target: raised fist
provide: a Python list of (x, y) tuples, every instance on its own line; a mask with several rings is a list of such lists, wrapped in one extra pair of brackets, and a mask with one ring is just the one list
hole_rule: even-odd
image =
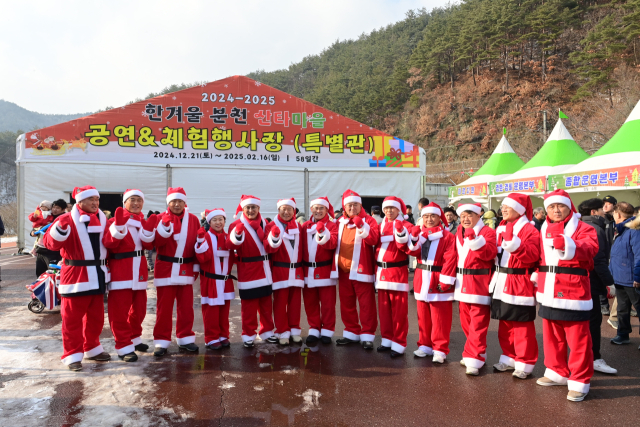
[(512, 240), (514, 236), (513, 231), (513, 222), (508, 222), (506, 225), (506, 229), (502, 234), (502, 236), (503, 240), (507, 241), (511, 241)]
[(118, 207), (115, 212), (115, 225), (118, 226), (122, 226), (126, 225), (127, 221), (127, 216), (129, 215), (125, 215), (124, 209), (122, 207)]
[(565, 248), (565, 240), (563, 236), (557, 236), (553, 238), (553, 245), (555, 249), (562, 250), (562, 252)]
[(199, 228), (197, 232), (197, 236), (198, 240), (200, 240), (204, 239), (206, 232), (204, 228), (202, 227), (200, 228)]
[(476, 238), (476, 235), (474, 230), (472, 229), (474, 228), (469, 228), (464, 230), (464, 237), (469, 239), (472, 240)]
[(401, 233), (403, 231), (404, 227), (402, 222), (400, 221), (394, 221), (395, 223), (395, 228), (397, 232), (397, 233)]
[(353, 219), (353, 221), (354, 225), (359, 229), (361, 229), (363, 227), (364, 223), (361, 217), (357, 216)]
[(171, 215), (167, 212), (166, 212), (162, 214), (162, 223), (165, 227), (169, 227), (169, 226), (171, 222)]
[(235, 234), (239, 236), (243, 234), (245, 230), (245, 227), (243, 223), (239, 221), (235, 228)]
[(156, 227), (158, 223), (159, 219), (157, 215), (155, 214), (151, 214), (144, 223), (143, 228), (144, 230), (149, 231), (153, 231)]
[(325, 231), (325, 227), (324, 223), (321, 222), (317, 224), (316, 231), (319, 233), (323, 233)]
[(411, 233), (412, 237), (417, 238), (420, 234), (421, 230), (420, 226), (413, 226), (411, 230)]
[(273, 227), (272, 232), (274, 238), (278, 239), (280, 235), (280, 228), (278, 227)]

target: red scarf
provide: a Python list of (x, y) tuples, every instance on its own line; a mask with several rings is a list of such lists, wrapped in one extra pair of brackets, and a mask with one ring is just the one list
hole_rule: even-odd
[(217, 242), (217, 248), (215, 249), (225, 250), (225, 244), (227, 236), (223, 229), (219, 232), (216, 231), (212, 228), (210, 228), (209, 231), (216, 236)]
[[(98, 215), (98, 210), (94, 213), (88, 213), (84, 211), (76, 204), (76, 206), (80, 215), (80, 221), (83, 222), (88, 222), (88, 227), (95, 226), (100, 226), (101, 224)], [(82, 217), (88, 217), (88, 220)]]
[[(498, 246), (500, 246), (501, 245), (503, 240), (502, 235), (502, 233), (499, 233), (498, 236)], [(499, 224), (499, 226), (506, 226), (508, 223), (508, 221), (506, 220), (502, 220)], [(517, 222), (521, 217), (522, 216), (518, 216), (513, 222), (515, 227), (515, 222)], [(514, 230), (514, 232), (514, 237), (516, 234)], [(497, 232), (497, 227), (496, 229), (496, 234)]]
[(296, 229), (297, 231), (298, 227), (298, 224), (294, 216), (289, 222), (284, 221), (280, 215), (278, 213), (277, 217), (278, 221), (285, 226), (285, 232), (287, 232), (287, 234), (292, 234), (288, 232), (290, 231), (288, 230)]
[(180, 215), (176, 215), (172, 213), (170, 209), (168, 209), (168, 207), (166, 212), (170, 215), (170, 222), (173, 223), (173, 230), (174, 234), (180, 234), (181, 230), (182, 223), (182, 219), (183, 219), (185, 214), (185, 210), (184, 209)]
[(330, 216), (328, 214), (320, 220), (318, 221), (316, 221), (315, 217), (312, 217), (312, 223), (316, 224), (321, 223), (327, 224), (330, 220)]
[(421, 228), (421, 234), (426, 238), (428, 238), (430, 234), (435, 234), (439, 232), (443, 231), (443, 227), (439, 224), (439, 225), (432, 227), (426, 227), (424, 224)]
[(132, 213), (125, 209), (123, 209), (124, 211), (124, 216), (125, 220), (132, 219), (137, 221), (140, 222), (140, 227), (142, 227), (144, 218), (144, 214), (140, 213), (136, 214)]
[(252, 220), (243, 215), (244, 217), (252, 228), (253, 228), (257, 235), (260, 242), (264, 241), (264, 231), (262, 227), (262, 219), (260, 214), (258, 214), (256, 218)]
[[(357, 216), (358, 216), (363, 219), (364, 222), (365, 218), (365, 212), (363, 208), (362, 208), (360, 212)], [(347, 225), (353, 224), (353, 218), (355, 217), (350, 217), (348, 222)]]
[(383, 219), (384, 224), (381, 236), (390, 235), (394, 235), (395, 221), (400, 219), (398, 215), (395, 220), (391, 221), (390, 221), (385, 217), (384, 221)]

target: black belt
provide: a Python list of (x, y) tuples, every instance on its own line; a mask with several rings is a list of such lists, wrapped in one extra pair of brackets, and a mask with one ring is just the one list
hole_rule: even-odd
[(538, 267), (540, 272), (560, 274), (569, 274), (583, 276), (588, 276), (588, 272), (586, 269), (578, 268), (565, 267), (551, 266), (543, 266)]
[(293, 263), (289, 263), (274, 261), (272, 261), (272, 265), (276, 267), (280, 267), (284, 268), (295, 269), (303, 266), (302, 262)]
[(378, 267), (381, 267), (385, 269), (388, 268), (398, 267), (407, 266), (409, 265), (409, 261), (407, 258), (406, 260), (398, 262), (376, 262)]
[(138, 250), (140, 251), (135, 251), (120, 253), (114, 253), (111, 255), (111, 259), (119, 260), (124, 259), (137, 257), (141, 257), (145, 254), (143, 250)]
[(65, 265), (70, 266), (82, 267), (95, 266), (102, 266), (106, 265), (106, 259), (94, 260), (75, 260), (65, 259)]
[(240, 259), (242, 263), (243, 262), (256, 262), (265, 261), (269, 260), (269, 256), (267, 253), (267, 255), (251, 257), (245, 257)]
[(315, 262), (311, 262), (303, 261), (303, 265), (307, 267), (316, 268), (332, 265), (334, 262), (334, 260), (325, 260), (327, 261)]
[(456, 274), (469, 275), (487, 275), (491, 274), (494, 270), (494, 268), (484, 269), (469, 269), (457, 268), (456, 272), (458, 273)]
[(443, 267), (441, 266), (437, 266), (425, 264), (417, 264), (416, 267), (422, 270), (433, 272), (441, 272)]
[(530, 269), (522, 268), (512, 268), (498, 267), (497, 271), (500, 273), (510, 274), (515, 275), (523, 275), (532, 274), (535, 272), (535, 268), (528, 268)]
[(201, 270), (201, 274), (206, 277), (212, 279), (219, 280), (223, 280), (225, 281), (231, 278), (235, 280), (239, 280), (234, 276), (229, 274), (227, 275), (222, 275), (211, 273)]
[(196, 262), (196, 257), (190, 257), (186, 258), (178, 257), (171, 257), (163, 255), (158, 254), (156, 259), (163, 261), (172, 263), (183, 264), (187, 264)]

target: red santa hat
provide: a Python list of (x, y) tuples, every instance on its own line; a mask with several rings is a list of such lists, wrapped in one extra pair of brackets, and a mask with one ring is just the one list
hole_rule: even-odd
[(329, 201), (328, 197), (318, 197), (310, 202), (310, 208), (314, 206), (315, 205), (321, 205), (327, 208), (328, 210), (329, 215), (334, 219), (335, 215), (334, 209), (332, 205)]
[(402, 199), (399, 198), (394, 196), (388, 196), (390, 197), (386, 197), (383, 201), (382, 208), (383, 209), (386, 207), (394, 207), (401, 211), (402, 214), (405, 220), (408, 218), (407, 212), (405, 204)]
[(480, 203), (460, 203), (457, 208), (456, 212), (458, 216), (461, 216), (461, 213), (467, 211), (471, 211), (479, 215), (481, 214), (482, 207)]
[(571, 209), (571, 210), (577, 218), (580, 218), (580, 215), (577, 211), (568, 193), (562, 189), (558, 189), (544, 196), (544, 203), (545, 211), (550, 205), (559, 203), (565, 205)]
[(133, 196), (137, 196), (141, 197), (144, 202), (145, 196), (144, 198), (144, 193), (137, 189), (127, 189), (124, 194), (123, 197), (123, 203), (129, 198)]
[(295, 210), (296, 209), (296, 205), (295, 198), (291, 198), (289, 199), (282, 199), (278, 200), (277, 205), (277, 209), (281, 208), (280, 207), (285, 205), (290, 206)]
[(185, 190), (181, 187), (172, 188), (170, 187), (167, 193), (166, 201), (167, 205), (170, 201), (175, 200), (183, 200), (186, 204), (187, 202), (187, 198)]
[(209, 210), (210, 209), (205, 210), (205, 215), (207, 223), (208, 223), (216, 216), (223, 216), (226, 220), (226, 214), (223, 208), (216, 208)]
[(362, 203), (362, 200), (359, 194), (349, 189), (343, 193), (342, 198), (342, 208), (344, 209), (346, 204), (353, 203)]
[(447, 220), (442, 209), (439, 205), (434, 202), (429, 203), (429, 204), (422, 208), (421, 213), (420, 211), (420, 216), (422, 216), (426, 214), (433, 214), (438, 215), (446, 227), (449, 225)]
[(241, 195), (241, 200), (237, 208), (235, 213), (234, 218), (237, 218), (238, 213), (240, 213), (245, 206), (251, 204), (258, 205), (256, 206), (261, 206), (261, 199), (251, 195)]
[(531, 221), (533, 217), (533, 212), (532, 203), (530, 197), (527, 195), (519, 193), (511, 193), (503, 200), (502, 204), (510, 207), (516, 211), (520, 216), (525, 215), (528, 220)]
[(88, 198), (96, 196), (100, 198), (100, 195), (96, 188), (92, 186), (85, 186), (83, 187), (75, 187), (72, 194), (73, 198), (78, 202)]

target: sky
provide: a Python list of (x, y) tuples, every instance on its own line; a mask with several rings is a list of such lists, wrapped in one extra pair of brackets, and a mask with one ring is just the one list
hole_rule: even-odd
[(3, 15), (0, 30), (0, 98), (39, 113), (62, 114), (90, 112), (110, 106), (117, 107), (173, 84), (216, 80), (234, 75), (244, 75), (259, 69), (269, 71), (285, 68), (311, 54), (317, 54), (337, 40), (354, 39), (360, 35), (403, 19), (408, 10), (422, 8), (430, 9), (447, 4), (445, 0), (337, 0), (307, 1), (303, 0), (153, 1), (22, 1), (0, 0)]

